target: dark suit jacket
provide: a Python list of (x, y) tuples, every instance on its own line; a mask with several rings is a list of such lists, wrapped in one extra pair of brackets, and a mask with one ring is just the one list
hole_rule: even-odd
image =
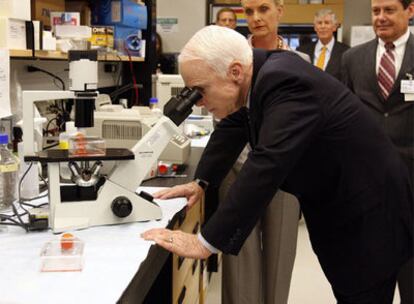
[[(337, 41), (335, 41), (329, 61), (326, 67), (325, 71), (333, 76), (338, 79), (341, 79), (341, 62), (342, 56), (345, 51), (349, 49), (347, 45)], [(306, 44), (297, 48), (297, 50), (307, 54), (310, 56), (312, 62), (314, 61), (314, 57), (316, 42)]]
[(278, 188), (293, 194), (299, 199), (307, 224), (313, 248), (329, 281), (338, 290), (345, 293), (363, 289), (385, 278), (398, 269), (412, 254), (412, 212), (413, 200), (407, 171), (397, 152), (366, 108), (343, 84), (317, 68), (307, 63), (291, 52), (280, 51), (272, 53), (255, 49), (254, 54), (254, 74), (249, 109), (244, 108), (222, 120), (214, 131), (197, 168), (196, 177), (207, 180), (214, 186), (219, 185), (249, 139), (252, 146), (249, 156), (227, 196), (201, 231), (204, 238), (211, 244), (225, 253), (237, 254)]
[(407, 79), (406, 74), (410, 73), (414, 76), (414, 36), (410, 34), (401, 68), (391, 93), (386, 101), (381, 94), (377, 79), (376, 70), (376, 56), (378, 41), (375, 39), (359, 46), (354, 47), (345, 53), (343, 57), (343, 63), (342, 74), (343, 82), (353, 91), (372, 112), (400, 153), (407, 165), (413, 181), (414, 181), (414, 102), (404, 102), (404, 96), (400, 91), (400, 84), (402, 79)]

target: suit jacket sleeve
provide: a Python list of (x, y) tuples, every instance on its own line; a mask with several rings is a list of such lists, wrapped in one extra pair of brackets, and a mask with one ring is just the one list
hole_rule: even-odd
[(314, 135), (320, 127), (322, 114), (317, 102), (311, 95), (311, 84), (306, 82), (305, 78), (300, 79), (299, 73), (292, 67), (292, 63), (286, 62), (287, 66), (290, 66), (293, 76), (280, 73), (263, 72), (263, 77), (258, 77), (255, 88), (257, 100), (251, 101), (260, 104), (262, 121), (258, 136), (258, 143), (249, 154), (248, 158), (224, 201), (220, 204), (218, 209), (203, 228), (201, 235), (212, 245), (225, 253), (237, 254), (259, 218), (263, 213), (277, 190), (310, 143)]
[(352, 48), (343, 54), (341, 64), (341, 80), (350, 90), (354, 92), (352, 81), (352, 78), (350, 77), (350, 73), (349, 69), (351, 64), (351, 59), (350, 61)]
[(221, 182), (233, 165), (248, 141), (247, 120), (247, 108), (241, 108), (240, 110), (232, 114), (220, 121), (212, 135), (203, 153), (196, 170), (195, 177), (209, 182), (210, 186), (219, 186)]

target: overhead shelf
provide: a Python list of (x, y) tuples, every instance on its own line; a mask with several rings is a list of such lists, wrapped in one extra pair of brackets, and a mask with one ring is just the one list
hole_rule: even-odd
[[(48, 60), (68, 60), (68, 54), (58, 51), (35, 51), (34, 57), (31, 50), (10, 50), (10, 57), (15, 58), (41, 59)], [(109, 54), (99, 55), (98, 58), (99, 61), (129, 61), (129, 57), (124, 55), (119, 55), (108, 53)], [(131, 61), (136, 62), (142, 62), (146, 59), (142, 57), (135, 57), (131, 56)]]

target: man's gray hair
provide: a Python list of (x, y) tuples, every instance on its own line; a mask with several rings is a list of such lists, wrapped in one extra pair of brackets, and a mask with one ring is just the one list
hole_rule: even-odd
[(319, 18), (329, 15), (332, 16), (332, 20), (334, 24), (338, 24), (338, 21), (336, 15), (333, 11), (334, 10), (328, 9), (321, 9), (315, 13), (315, 21), (318, 17)]
[(179, 63), (194, 60), (201, 60), (208, 64), (212, 69), (216, 71), (219, 76), (225, 77), (229, 66), (233, 61), (239, 61), (243, 66), (248, 66), (252, 63), (253, 57), (252, 50), (244, 36), (231, 29), (214, 25), (210, 25), (203, 28), (196, 33), (185, 45), (178, 58)]

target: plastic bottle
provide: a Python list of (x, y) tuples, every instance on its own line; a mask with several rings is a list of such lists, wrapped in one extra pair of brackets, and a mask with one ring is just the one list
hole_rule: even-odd
[[(69, 150), (69, 140), (71, 137), (76, 135), (78, 131), (76, 127), (75, 126), (73, 121), (70, 121), (66, 122), (65, 127), (66, 131), (59, 134), (59, 148), (62, 150)], [(60, 163), (60, 176), (64, 179), (70, 179), (71, 177), (71, 172), (68, 166), (68, 163)]]
[(19, 161), (7, 147), (8, 141), (8, 134), (0, 134), (0, 177), (2, 189), (2, 195), (0, 198), (0, 210), (4, 210), (10, 208), (12, 204), (17, 198), (18, 176)]
[(69, 148), (69, 139), (73, 136), (74, 136), (78, 133), (78, 129), (75, 126), (74, 122), (72, 121), (68, 121), (67, 123), (66, 121), (65, 127), (66, 131), (59, 134), (59, 149), (66, 150), (70, 149)]
[(159, 107), (158, 100), (158, 98), (152, 97), (149, 101), (149, 106), (151, 110), (157, 118), (159, 118), (163, 115), (162, 111)]

